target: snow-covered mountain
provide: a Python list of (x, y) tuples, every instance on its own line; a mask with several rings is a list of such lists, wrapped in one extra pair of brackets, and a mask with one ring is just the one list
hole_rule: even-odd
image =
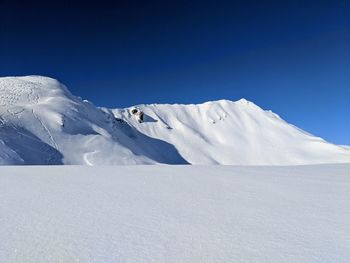
[[(333, 163), (350, 162), (350, 149), (332, 144), (305, 132), (287, 123), (271, 111), (264, 111), (253, 103), (243, 99), (235, 102), (224, 100), (209, 102), (197, 105), (162, 105), (158, 104), (144, 105), (122, 109), (97, 108), (93, 104), (72, 95), (65, 86), (54, 79), (38, 76), (0, 78), (0, 164), (83, 164), (92, 165), (115, 164), (226, 164), (271, 165)], [(143, 113), (143, 121), (138, 113)]]

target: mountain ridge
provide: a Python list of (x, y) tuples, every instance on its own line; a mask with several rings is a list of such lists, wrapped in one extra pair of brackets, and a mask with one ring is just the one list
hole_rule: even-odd
[[(142, 104), (121, 109), (110, 109), (102, 107), (96, 107), (93, 103), (75, 96), (65, 86), (55, 79), (32, 75), (34, 76), (0, 78), (0, 164), (83, 164), (87, 165), (134, 164), (222, 164), (249, 165), (285, 165), (350, 162), (350, 149), (328, 143), (321, 138), (312, 135), (287, 122), (271, 111), (264, 110), (257, 105), (243, 98), (237, 101), (224, 99), (196, 104)], [(138, 114), (142, 114), (142, 122)], [(133, 114), (133, 110), (140, 113)]]

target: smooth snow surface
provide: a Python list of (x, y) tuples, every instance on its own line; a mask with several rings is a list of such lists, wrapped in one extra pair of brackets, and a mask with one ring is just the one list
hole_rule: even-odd
[(190, 166), (123, 166), (98, 167), (76, 166), (46, 167), (0, 167), (0, 261), (8, 263), (77, 262), (87, 263), (170, 262), (207, 262), (314, 263), (348, 263), (350, 258), (350, 165), (332, 165), (277, 167)]
[[(343, 146), (339, 146), (328, 143), (322, 139), (309, 134), (286, 122), (270, 111), (264, 111), (253, 103), (243, 99), (235, 102), (226, 100), (215, 101), (196, 105), (161, 105), (155, 104), (119, 109), (96, 108), (93, 104), (72, 95), (65, 86), (51, 78), (36, 76), (0, 78), (0, 164), (74, 164), (97, 165), (123, 164), (224, 164), (259, 165), (282, 165), (332, 163), (350, 163), (350, 148)], [(144, 113), (142, 122), (139, 115), (131, 114), (134, 108)]]

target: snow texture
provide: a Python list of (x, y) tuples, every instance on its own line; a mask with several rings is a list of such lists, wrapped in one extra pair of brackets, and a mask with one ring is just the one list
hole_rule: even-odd
[[(124, 109), (109, 109), (96, 107), (90, 102), (72, 95), (64, 85), (51, 78), (38, 76), (0, 78), (0, 165), (25, 164), (76, 164), (89, 165), (140, 164), (226, 164), (253, 165), (284, 165), (330, 163), (350, 163), (350, 147), (334, 145), (301, 130), (287, 123), (274, 113), (263, 110), (253, 103), (243, 99), (235, 102), (226, 100), (214, 101), (196, 105), (161, 105), (157, 104), (141, 105)], [(139, 110), (138, 114), (131, 114), (134, 109)]]
[(350, 256), (350, 165), (346, 164), (280, 167), (236, 166), (108, 166), (90, 167), (86, 166), (0, 167), (0, 261), (8, 263), (77, 262), (89, 263), (184, 262), (216, 262), (323, 263), (348, 263)]

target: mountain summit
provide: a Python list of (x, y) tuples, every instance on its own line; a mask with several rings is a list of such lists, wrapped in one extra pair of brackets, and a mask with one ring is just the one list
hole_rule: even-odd
[(196, 105), (162, 104), (140, 105), (123, 109), (96, 108), (93, 104), (72, 95), (66, 87), (54, 79), (38, 76), (28, 76), (26, 77), (10, 77), (0, 78), (0, 164), (75, 164), (98, 165), (121, 164), (221, 164), (256, 165), (284, 165), (350, 162), (350, 150), (346, 147), (334, 145), (299, 129), (283, 120), (276, 114), (262, 109), (253, 103), (243, 99), (235, 102), (227, 100), (214, 101)]

